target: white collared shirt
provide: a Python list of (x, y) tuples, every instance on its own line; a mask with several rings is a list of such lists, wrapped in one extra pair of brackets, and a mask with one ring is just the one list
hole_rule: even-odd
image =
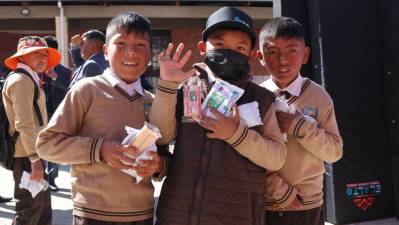
[(110, 68), (107, 68), (104, 72), (103, 74), (106, 79), (113, 87), (117, 86), (123, 90), (130, 96), (132, 97), (133, 95), (137, 93), (143, 96), (144, 96), (144, 91), (141, 85), (141, 83), (140, 78), (132, 84), (128, 84), (125, 82), (118, 76), (113, 72), (112, 72)]
[(291, 95), (295, 96), (299, 96), (301, 92), (302, 84), (304, 79), (299, 73), (297, 77), (288, 87), (282, 89), (277, 86), (274, 81), (270, 78), (261, 84), (261, 86), (277, 94), (282, 91), (286, 91), (290, 93)]
[(33, 71), (30, 67), (23, 63), (17, 63), (17, 64), (16, 68), (20, 68), (26, 70), (33, 79), (38, 86), (40, 87), (40, 78), (37, 72)]

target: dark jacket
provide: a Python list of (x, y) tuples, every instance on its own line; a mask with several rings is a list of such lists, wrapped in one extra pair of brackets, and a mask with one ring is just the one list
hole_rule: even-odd
[(68, 90), (71, 81), (72, 71), (68, 68), (60, 64), (59, 64), (54, 68), (54, 72), (58, 75), (54, 81), (51, 77), (44, 76), (44, 85), (43, 87), (45, 91), (46, 95), (46, 105), (49, 119), (52, 115), (65, 96)]
[[(107, 61), (105, 60), (104, 55), (103, 53), (98, 53), (92, 56), (81, 65), (77, 68), (73, 74), (71, 84), (70, 82), (69, 88), (73, 85), (78, 81), (84, 78), (99, 75), (101, 75), (104, 71), (109, 65)], [(80, 61), (73, 58), (77, 58), (77, 52), (73, 52), (72, 56), (75, 65), (79, 65), (75, 62), (77, 61), (81, 62)], [(79, 49), (79, 53), (80, 55), (80, 51)]]
[[(167, 176), (162, 189), (157, 210), (157, 225), (264, 225), (264, 211), (265, 169), (258, 166), (238, 153), (233, 147), (223, 140), (206, 138), (207, 131), (196, 123), (190, 122), (182, 122), (183, 108), (182, 91), (179, 90), (176, 109), (177, 125), (177, 134), (172, 163), (170, 165)], [(265, 89), (245, 79), (240, 81), (230, 83), (245, 89), (244, 95), (237, 101), (238, 105), (258, 100), (261, 117), (263, 117), (274, 100), (274, 95)], [(262, 133), (261, 126), (250, 128)], [(202, 82), (207, 82), (207, 78), (202, 75)], [(210, 90), (209, 85), (204, 89)]]

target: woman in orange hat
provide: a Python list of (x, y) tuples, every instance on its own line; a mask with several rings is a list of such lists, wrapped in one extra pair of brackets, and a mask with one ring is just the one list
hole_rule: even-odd
[(15, 208), (16, 214), (13, 221), (13, 225), (51, 225), (52, 214), (50, 193), (48, 189), (39, 192), (34, 198), (28, 190), (19, 188), (23, 171), (31, 172), (30, 179), (34, 181), (40, 181), (47, 178), (45, 177), (43, 161), (38, 156), (35, 146), (36, 139), (40, 130), (44, 128), (47, 124), (47, 116), (44, 92), (41, 87), (39, 74), (47, 71), (52, 68), (60, 62), (61, 56), (59, 52), (55, 49), (48, 47), (46, 43), (42, 38), (35, 36), (27, 36), (19, 40), (17, 50), (15, 54), (5, 60), (6, 66), (13, 70), (8, 76), (4, 85), (2, 93), (3, 103), (10, 126), (8, 133), (12, 136), (17, 137), (15, 147), (13, 173), (15, 182), (14, 197), (17, 200)]

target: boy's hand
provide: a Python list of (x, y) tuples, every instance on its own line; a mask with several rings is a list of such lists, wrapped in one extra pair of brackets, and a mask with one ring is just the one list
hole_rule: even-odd
[(154, 159), (150, 160), (140, 160), (140, 161), (139, 165), (134, 167), (134, 168), (139, 176), (144, 177), (149, 177), (153, 175), (153, 174), (160, 173), (162, 170), (164, 166), (163, 164), (163, 160), (160, 157), (156, 152), (148, 152), (146, 153)]
[(276, 115), (280, 129), (282, 133), (288, 133), (289, 127), (290, 127), (293, 120), (299, 113), (298, 112), (295, 114), (291, 114), (284, 112), (276, 112)]
[(191, 50), (188, 50), (180, 60), (180, 57), (184, 48), (184, 44), (180, 43), (175, 52), (172, 58), (171, 54), (173, 49), (174, 44), (170, 42), (165, 52), (161, 52), (158, 56), (158, 61), (160, 69), (160, 75), (161, 79), (167, 81), (171, 82), (180, 83), (190, 77), (196, 72), (195, 68), (185, 72), (184, 73), (183, 68), (192, 54)]
[(134, 146), (123, 146), (119, 143), (115, 141), (104, 141), (101, 147), (100, 152), (100, 157), (107, 163), (113, 167), (118, 169), (121, 170), (131, 169), (134, 167), (131, 165), (127, 165), (121, 162), (123, 161), (127, 163), (131, 164), (135, 163), (135, 159), (129, 157), (123, 154), (123, 153), (127, 153), (132, 155), (136, 155), (138, 151)]
[(38, 181), (40, 181), (44, 176), (44, 171), (41, 159), (31, 162), (31, 180)]
[(211, 117), (202, 116), (199, 125), (211, 131), (212, 131), (212, 133), (208, 133), (207, 136), (208, 138), (225, 140), (233, 136), (233, 135), (236, 131), (238, 128), (240, 118), (239, 115), (238, 109), (236, 105), (235, 104), (232, 108), (232, 113), (230, 117), (227, 117), (215, 109), (210, 109), (211, 113), (215, 115), (217, 119), (209, 118)]
[(292, 207), (295, 208), (299, 207), (299, 206), (303, 205), (303, 200), (300, 194), (297, 194), (297, 195), (291, 204)]
[(70, 45), (72, 46), (76, 46), (80, 45), (83, 41), (82, 37), (78, 34), (73, 36), (72, 35)]

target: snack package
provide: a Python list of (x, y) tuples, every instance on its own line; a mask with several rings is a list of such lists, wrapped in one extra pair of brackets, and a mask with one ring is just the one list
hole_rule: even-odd
[(208, 94), (201, 106), (202, 113), (207, 116), (216, 119), (216, 118), (209, 110), (210, 108), (214, 108), (226, 116), (230, 116), (232, 104), (236, 102), (243, 94), (244, 90), (227, 82), (220, 79), (217, 79), (214, 85)]
[(191, 85), (185, 85), (183, 86), (184, 100), (184, 116), (187, 117), (199, 117), (201, 113), (201, 82), (202, 81), (198, 80), (197, 84)]
[[(296, 110), (296, 107), (292, 104), (290, 105), (288, 104), (284, 95), (277, 97), (275, 102), (274, 104), (276, 113), (277, 112), (285, 112), (291, 114), (295, 114)], [(283, 138), (285, 142), (288, 142), (287, 133), (283, 133)]]
[(248, 128), (260, 125), (263, 125), (262, 119), (260, 116), (259, 108), (259, 104), (256, 100), (252, 102), (240, 105), (238, 107), (239, 114), (241, 119), (243, 119), (246, 123)]
[[(133, 155), (127, 153), (123, 153), (128, 157), (136, 159), (135, 165), (140, 165), (140, 160), (150, 160), (153, 158), (146, 153), (151, 151), (156, 152), (157, 148), (155, 144), (156, 140), (160, 138), (161, 136), (159, 129), (155, 126), (151, 124), (146, 122), (140, 130), (136, 129), (126, 126), (125, 129), (128, 134), (122, 142), (122, 145), (131, 145), (136, 147), (139, 151), (137, 154)], [(121, 170), (124, 172), (136, 178), (136, 183), (139, 183), (143, 178), (137, 175), (135, 170), (130, 169), (128, 170)], [(129, 163), (122, 161), (123, 164), (129, 165)]]
[(43, 191), (46, 191), (49, 185), (47, 181), (44, 179), (43, 178), (39, 181), (37, 181), (31, 180), (31, 174), (25, 171), (23, 171), (23, 174), (21, 178), (21, 183), (19, 184), (19, 188), (23, 189), (27, 189), (31, 194), (33, 199), (39, 192)]

